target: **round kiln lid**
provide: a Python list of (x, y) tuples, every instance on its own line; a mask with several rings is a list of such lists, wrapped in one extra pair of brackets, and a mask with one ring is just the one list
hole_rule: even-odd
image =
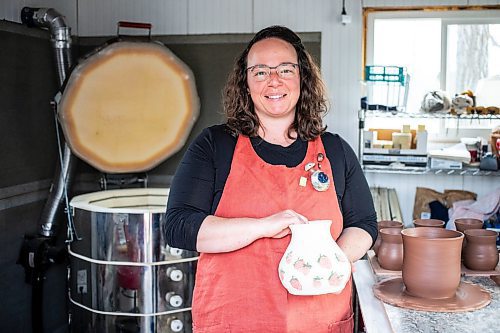
[(133, 214), (156, 213), (165, 213), (166, 205), (170, 188), (139, 188), (137, 189), (122, 189), (102, 191), (84, 194), (75, 197), (70, 201), (70, 206), (79, 209), (93, 212), (110, 213), (126, 213)]
[(199, 113), (199, 101), (193, 75), (190, 69), (169, 50), (160, 43), (130, 42), (116, 42), (98, 51), (79, 64), (72, 72), (59, 103), (59, 118), (69, 146), (76, 155), (101, 171), (111, 173), (137, 172), (151, 169), (178, 151), (184, 144)]

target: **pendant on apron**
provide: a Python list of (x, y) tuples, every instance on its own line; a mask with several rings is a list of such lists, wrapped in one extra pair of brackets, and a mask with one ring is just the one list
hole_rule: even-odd
[(305, 167), (305, 171), (307, 171), (311, 173), (310, 177), (311, 179), (311, 183), (314, 189), (321, 192), (325, 191), (329, 188), (330, 184), (330, 180), (326, 173), (320, 170), (317, 170), (313, 169), (315, 165), (315, 163), (308, 163)]
[(320, 191), (320, 192), (325, 191), (329, 188), (330, 184), (330, 180), (326, 173), (323, 172), (323, 171), (317, 170), (311, 174), (311, 183), (315, 190)]

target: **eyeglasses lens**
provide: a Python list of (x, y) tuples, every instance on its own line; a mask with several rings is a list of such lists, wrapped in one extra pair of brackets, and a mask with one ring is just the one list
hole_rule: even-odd
[(274, 69), (279, 77), (283, 79), (290, 79), (296, 76), (298, 70), (294, 64), (281, 64), (275, 67), (271, 67), (264, 65), (259, 65), (252, 68), (251, 71), (252, 76), (255, 80), (260, 82), (268, 80), (271, 74), (271, 71)]

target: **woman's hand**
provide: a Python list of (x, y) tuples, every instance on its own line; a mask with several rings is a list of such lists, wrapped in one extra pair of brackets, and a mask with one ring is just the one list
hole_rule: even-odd
[(207, 216), (203, 222), (199, 230), (197, 240), (197, 251), (207, 253), (218, 253), (234, 251), (242, 248), (261, 238), (281, 238), (287, 235), (291, 232), (289, 228), (290, 224), (307, 223), (307, 218), (299, 214), (292, 210), (287, 210), (262, 218), (224, 218), (211, 215)]
[(289, 226), (293, 224), (308, 223), (308, 219), (304, 216), (292, 210), (285, 210), (264, 218), (263, 219), (266, 226), (264, 237), (277, 238), (281, 238), (291, 233)]

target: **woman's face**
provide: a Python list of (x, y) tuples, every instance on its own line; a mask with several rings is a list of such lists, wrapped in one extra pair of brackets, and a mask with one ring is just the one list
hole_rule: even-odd
[[(272, 69), (269, 77), (265, 80), (260, 82), (255, 79), (250, 70), (247, 73), (247, 82), (252, 100), (254, 104), (254, 109), (259, 119), (268, 118), (276, 118), (289, 117), (293, 120), (295, 116), (295, 107), (300, 95), (300, 82), (299, 67), (295, 68), (297, 74), (293, 77), (284, 79), (278, 76), (275, 69)], [(247, 67), (258, 65), (266, 65), (270, 67), (274, 67), (284, 63), (298, 64), (298, 59), (297, 54), (292, 45), (278, 38), (270, 38), (259, 41), (252, 46), (248, 54), (247, 61)]]

